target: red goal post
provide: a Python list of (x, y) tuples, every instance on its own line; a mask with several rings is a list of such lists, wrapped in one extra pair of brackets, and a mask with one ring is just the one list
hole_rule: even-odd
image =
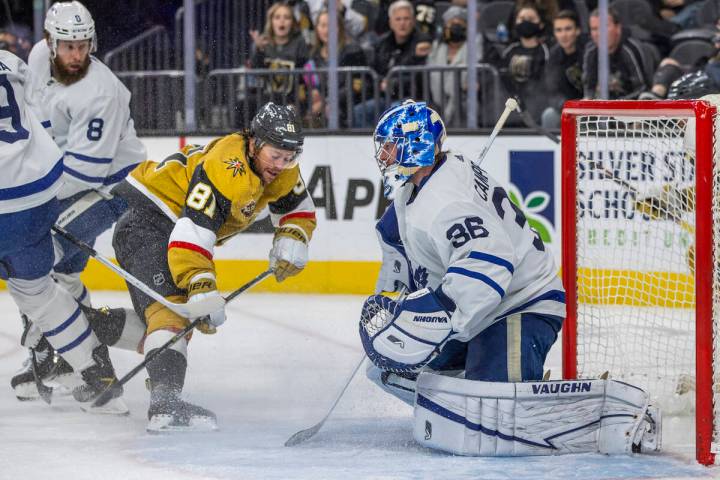
[(601, 375), (603, 369), (615, 377), (646, 388), (656, 402), (675, 404), (692, 396), (692, 379), (695, 383), (696, 459), (703, 464), (714, 464), (719, 440), (715, 419), (720, 407), (713, 386), (718, 383), (714, 351), (718, 344), (719, 312), (712, 309), (719, 301), (716, 267), (718, 254), (720, 187), (716, 160), (716, 106), (703, 101), (568, 101), (562, 112), (562, 275), (566, 290), (567, 316), (563, 329), (563, 377), (567, 379)]

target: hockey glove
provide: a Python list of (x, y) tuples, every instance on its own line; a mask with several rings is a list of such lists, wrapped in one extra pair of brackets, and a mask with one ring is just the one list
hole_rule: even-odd
[(396, 372), (411, 372), (418, 371), (435, 357), (453, 332), (450, 318), (455, 306), (451, 299), (444, 294), (441, 289), (435, 291), (426, 288), (413, 293), (400, 303), (381, 295), (370, 296), (364, 303), (360, 325), (360, 334), (364, 349), (372, 362), (381, 369)]
[(308, 260), (308, 250), (306, 237), (299, 229), (292, 227), (282, 227), (277, 229), (273, 242), (273, 246), (269, 255), (270, 267), (273, 271), (277, 281), (282, 282), (288, 277), (296, 275), (304, 268)]
[[(200, 301), (206, 298), (220, 295), (217, 289), (214, 277), (208, 274), (199, 274), (192, 279), (188, 289), (188, 303)], [(200, 323), (197, 328), (203, 333), (210, 334), (216, 333), (216, 328), (223, 324), (226, 319), (224, 304), (222, 308), (207, 315)]]

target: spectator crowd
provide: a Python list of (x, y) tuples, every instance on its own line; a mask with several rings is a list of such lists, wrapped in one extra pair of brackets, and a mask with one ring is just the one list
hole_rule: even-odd
[[(477, 3), (476, 38), (469, 38), (466, 0), (285, 0), (269, 4), (268, 0), (254, 0), (257, 15), (266, 12), (264, 25), (247, 26), (240, 32), (252, 47), (239, 53), (244, 79), (234, 93), (212, 101), (201, 109), (233, 108), (244, 111), (243, 118), (249, 118), (257, 106), (269, 100), (297, 105), (308, 128), (322, 128), (328, 126), (329, 44), (330, 20), (327, 1), (335, 2), (337, 14), (338, 116), (341, 127), (371, 127), (383, 110), (407, 97), (423, 100), (440, 111), (449, 126), (462, 127), (467, 120), (467, 59), (470, 44), (477, 53), (478, 125), (489, 126), (495, 122), (498, 107), (510, 95), (517, 97), (525, 114), (512, 117), (509, 126), (524, 126), (533, 121), (547, 128), (559, 128), (561, 106), (568, 99), (599, 98), (598, 51), (600, 20), (595, 0), (488, 0)], [(720, 29), (718, 0), (611, 0), (608, 16), (607, 37), (609, 56), (608, 94), (610, 99), (641, 99), (687, 98), (720, 91)], [(25, 57), (31, 46), (29, 32), (14, 26), (0, 30), (0, 46)], [(212, 69), (206, 54), (198, 50), (200, 84)], [(212, 90), (212, 78), (206, 82)]]
[[(345, 125), (369, 127), (383, 109), (411, 94), (441, 110), (450, 125), (463, 126), (466, 114), (467, 70), (468, 41), (474, 41), (481, 73), (494, 72), (500, 86), (479, 78), (479, 103), (492, 103), (496, 97), (516, 96), (533, 121), (551, 129), (559, 126), (561, 105), (567, 100), (599, 97), (598, 52), (600, 14), (591, 0), (492, 0), (478, 4), (477, 36), (469, 40), (466, 0), (441, 1), (425, 0), (337, 0), (339, 67), (366, 67), (376, 75), (378, 96), (362, 92), (369, 87), (360, 74), (340, 76), (340, 119)], [(613, 0), (608, 13), (609, 98), (645, 100), (694, 96), (720, 90), (720, 24), (715, 0)], [(265, 29), (251, 32), (254, 43), (248, 66), (257, 69), (283, 70), (303, 69), (302, 82), (292, 82), (289, 75), (278, 74), (262, 85), (279, 100), (300, 103), (310, 124), (322, 125), (326, 116), (326, 76), (315, 71), (328, 64), (328, 14), (325, 0), (297, 0), (274, 3), (268, 10)], [(518, 116), (516, 125), (524, 121)]]

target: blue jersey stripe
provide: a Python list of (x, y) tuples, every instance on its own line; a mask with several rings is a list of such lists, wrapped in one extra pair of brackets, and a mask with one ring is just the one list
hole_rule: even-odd
[(64, 171), (68, 174), (81, 180), (92, 183), (103, 183), (106, 177), (94, 177), (83, 174), (67, 166), (64, 166)]
[(468, 257), (473, 259), (480, 260), (495, 264), (501, 266), (505, 268), (512, 274), (514, 274), (514, 268), (513, 264), (506, 260), (502, 258), (489, 254), (475, 251), (471, 251)]
[(495, 318), (500, 319), (514, 314), (520, 312), (541, 301), (549, 300), (550, 301), (554, 301), (565, 304), (565, 292), (560, 290), (550, 290), (542, 294), (517, 307), (510, 310)]
[(490, 278), (482, 273), (476, 272), (462, 268), (456, 267), (452, 267), (447, 270), (447, 274), (453, 273), (458, 274), (479, 280), (485, 283), (492, 288), (499, 294), (501, 298), (505, 296), (505, 292), (502, 287)]
[(128, 166), (106, 177), (102, 184), (107, 185), (111, 185), (119, 182), (123, 180), (133, 170), (140, 164), (136, 163)]
[(60, 325), (54, 329), (51, 330), (44, 333), (46, 337), (57, 335), (63, 331), (77, 319), (80, 314), (80, 308), (78, 307), (70, 317)]
[(63, 347), (56, 349), (57, 353), (61, 354), (70, 350), (74, 348), (83, 342), (92, 332), (90, 326), (88, 325), (87, 329), (79, 336), (73, 341)]
[(51, 187), (59, 179), (62, 174), (63, 168), (63, 163), (61, 158), (45, 176), (32, 182), (26, 184), (8, 188), (0, 189), (0, 201), (9, 200), (25, 197), (44, 191)]
[(51, 121), (49, 120), (45, 120), (47, 121), (42, 121), (41, 124), (43, 128), (47, 128), (46, 129), (51, 127)]
[(112, 163), (113, 159), (111, 158), (99, 157), (95, 157), (77, 153), (69, 151), (66, 151), (65, 154), (70, 155), (76, 158), (76, 159), (90, 163), (101, 164), (108, 164)]

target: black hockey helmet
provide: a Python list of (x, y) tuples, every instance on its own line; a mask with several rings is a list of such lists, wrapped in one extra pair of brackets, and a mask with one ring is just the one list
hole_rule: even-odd
[(271, 101), (262, 106), (253, 118), (251, 124), (250, 133), (255, 140), (257, 149), (265, 143), (270, 144), (280, 149), (294, 151), (296, 155), (301, 153), (304, 140), (304, 134), (302, 130), (302, 125), (298, 119), (294, 109), (290, 106), (277, 105)]
[(667, 97), (669, 99), (697, 99), (705, 95), (710, 94), (719, 93), (720, 89), (713, 79), (703, 70), (695, 71), (684, 75), (670, 85)]

